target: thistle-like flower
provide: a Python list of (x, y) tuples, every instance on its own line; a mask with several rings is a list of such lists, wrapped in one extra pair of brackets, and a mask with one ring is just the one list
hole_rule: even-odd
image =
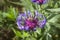
[[(22, 30), (36, 30), (36, 26), (37, 27), (43, 28), (44, 27), (46, 23), (46, 19), (45, 16), (39, 13), (37, 12), (39, 11), (34, 11), (34, 13), (32, 13), (29, 11), (28, 11), (24, 13), (20, 13), (18, 17), (17, 18), (17, 24), (19, 29)], [(32, 14), (33, 14), (33, 15), (32, 16)]]
[(33, 2), (39, 4), (44, 4), (48, 1), (46, 0), (30, 0)]

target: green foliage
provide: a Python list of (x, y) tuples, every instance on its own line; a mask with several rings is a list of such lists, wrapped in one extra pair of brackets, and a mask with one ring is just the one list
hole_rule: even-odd
[[(15, 0), (11, 1), (13, 0), (8, 1), (10, 0), (6, 0), (5, 4), (6, 3), (8, 3), (7, 7), (9, 4), (9, 6), (6, 11), (7, 12), (3, 11), (0, 10), (0, 28), (12, 29), (15, 34), (15, 37), (12, 39), (16, 40), (14, 39), (19, 40), (60, 40), (60, 0), (48, 0), (48, 3), (41, 5), (36, 4), (31, 2), (31, 0), (17, 0), (19, 1)], [(42, 12), (44, 16), (45, 14), (47, 21), (47, 22), (44, 28), (44, 29), (39, 28), (38, 27), (36, 31), (26, 31), (22, 30), (24, 31), (18, 29), (16, 23), (16, 19), (18, 15), (18, 10), (16, 10), (18, 7), (17, 8), (13, 7), (14, 5), (24, 6), (24, 10), (29, 10), (33, 13), (34, 10), (38, 10), (41, 14)], [(13, 6), (11, 6), (12, 4)], [(2, 4), (1, 3), (1, 5), (2, 5)], [(32, 13), (32, 15), (33, 15), (33, 14)]]

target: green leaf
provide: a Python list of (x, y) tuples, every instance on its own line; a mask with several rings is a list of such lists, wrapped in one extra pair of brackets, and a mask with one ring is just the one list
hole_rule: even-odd
[(16, 36), (21, 37), (22, 37), (21, 32), (17, 30), (16, 31), (13, 27), (12, 29), (16, 35)]
[(31, 37), (26, 38), (26, 40), (36, 40), (36, 38), (35, 38), (31, 36)]
[(51, 27), (49, 23), (47, 21), (45, 29), (45, 33), (49, 31)]
[(47, 33), (46, 38), (46, 40), (53, 40), (51, 34)]
[(56, 27), (60, 29), (60, 24), (58, 23), (52, 23), (52, 25), (54, 25)]
[(52, 35), (48, 33), (46, 33), (46, 34), (42, 36), (39, 40), (52, 40)]
[(48, 4), (45, 4), (41, 5), (41, 8), (44, 9), (48, 6)]
[(28, 32), (22, 31), (22, 32), (17, 30), (13, 28), (12, 29), (16, 35), (17, 36), (23, 38), (31, 36), (30, 35)]
[(54, 7), (54, 8), (58, 8), (58, 3), (56, 3)]
[(60, 14), (59, 14), (55, 16), (48, 21), (49, 22), (53, 23), (57, 22), (60, 17)]
[(30, 11), (34, 10), (32, 5), (31, 0), (22, 0), (22, 5), (23, 3), (26, 10), (32, 10)]
[(48, 11), (55, 12), (60, 12), (60, 8), (55, 8), (57, 9), (47, 9)]
[(31, 35), (27, 32), (25, 32), (23, 31), (22, 37), (25, 38), (25, 37), (29, 37)]
[(17, 12), (15, 9), (16, 8), (10, 7), (7, 12), (3, 13), (3, 16), (8, 18), (11, 19), (15, 20), (17, 16), (18, 13)]
[(41, 35), (41, 29), (39, 28), (37, 28), (36, 33), (40, 35)]
[(59, 14), (55, 16), (49, 20), (47, 21), (51, 23), (50, 24), (54, 25), (56, 27), (60, 28), (60, 14)]
[(19, 6), (22, 5), (22, 6), (25, 5), (19, 2), (21, 1), (17, 2), (13, 2), (8, 0), (6, 1), (12, 4), (19, 5)]

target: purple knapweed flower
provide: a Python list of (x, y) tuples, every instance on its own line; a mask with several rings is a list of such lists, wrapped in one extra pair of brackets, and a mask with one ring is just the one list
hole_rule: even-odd
[(39, 4), (44, 4), (48, 1), (46, 0), (30, 0), (33, 2)]
[[(35, 10), (35, 11), (36, 12), (32, 13), (29, 11), (24, 13), (20, 13), (18, 17), (17, 18), (17, 24), (19, 29), (22, 30), (36, 30), (36, 26), (37, 27), (43, 28), (44, 27), (46, 23), (46, 19), (45, 16), (39, 13)], [(32, 16), (32, 14), (33, 14), (33, 15)]]

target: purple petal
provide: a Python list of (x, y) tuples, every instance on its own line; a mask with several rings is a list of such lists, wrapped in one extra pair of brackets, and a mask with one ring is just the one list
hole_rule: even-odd
[(32, 30), (36, 31), (36, 27)]
[(19, 14), (19, 16), (17, 18), (17, 24), (19, 29), (23, 29), (25, 28), (21, 25), (24, 24), (24, 21), (26, 18), (27, 17), (26, 14), (22, 13), (23, 14)]
[(39, 14), (37, 10), (35, 10), (35, 16), (38, 16)]
[(27, 18), (26, 14), (22, 13), (23, 14), (19, 14), (19, 16), (17, 18), (17, 22), (22, 22)]
[(32, 2), (36, 2), (38, 0), (31, 0)]
[(17, 22), (18, 27), (20, 27), (20, 22)]
[(22, 13), (20, 13), (19, 16), (27, 17), (26, 16), (26, 12)]
[(46, 21), (45, 17), (42, 21), (38, 21), (40, 22), (38, 23), (40, 28), (43, 28), (44, 27), (46, 23)]
[(21, 25), (17, 27), (21, 30), (24, 30), (24, 26)]
[(29, 30), (29, 26), (25, 26), (25, 30), (29, 31), (27, 30)]
[(35, 18), (38, 18), (39, 14), (39, 13), (36, 9), (35, 11)]
[(36, 3), (40, 5), (40, 4), (44, 4), (48, 2), (48, 0), (31, 0), (31, 1)]
[(29, 11), (27, 11), (29, 17), (30, 15), (31, 17), (31, 12)]
[(37, 11), (35, 9), (35, 17), (37, 18), (40, 17), (38, 18), (43, 18), (43, 15)]
[[(38, 25), (41, 29), (42, 28), (44, 27), (46, 23), (46, 19), (44, 15), (40, 14), (36, 9), (35, 11), (35, 16), (32, 16), (32, 13), (30, 11), (24, 12), (26, 13), (19, 14), (19, 16), (17, 18), (17, 24), (19, 29), (22, 30), (36, 30), (36, 26)], [(32, 20), (30, 19), (29, 18), (29, 17), (33, 19)], [(42, 19), (41, 20), (41, 18), (42, 18)], [(29, 20), (28, 21), (28, 19), (29, 19)], [(37, 23), (38, 23), (39, 24), (37, 24)]]
[(44, 4), (48, 2), (48, 0), (44, 0), (43, 3)]

